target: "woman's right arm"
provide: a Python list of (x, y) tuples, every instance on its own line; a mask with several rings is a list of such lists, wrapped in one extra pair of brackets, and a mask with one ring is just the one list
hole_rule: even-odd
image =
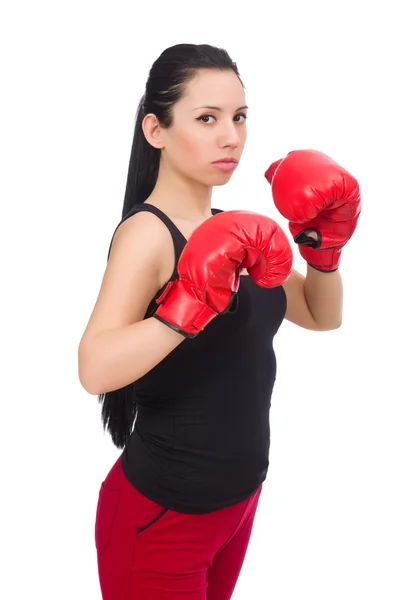
[(153, 317), (143, 320), (149, 303), (163, 284), (164, 272), (169, 272), (174, 255), (174, 251), (170, 234), (158, 218), (149, 213), (141, 212), (121, 223), (114, 236), (111, 251), (97, 300), (78, 348), (78, 368), (80, 382), (87, 392), (94, 395), (112, 391), (123, 387), (140, 378), (154, 367), (186, 338)]

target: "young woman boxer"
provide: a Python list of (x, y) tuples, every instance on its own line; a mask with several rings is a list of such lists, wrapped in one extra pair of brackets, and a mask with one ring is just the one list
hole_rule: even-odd
[(230, 600), (244, 560), (263, 483), (268, 470), (270, 441), (269, 414), (276, 369), (273, 339), (284, 318), (306, 329), (325, 331), (340, 327), (342, 316), (342, 283), (338, 268), (341, 250), (355, 229), (360, 208), (358, 182), (330, 158), (316, 151), (295, 151), (270, 166), (266, 172), (277, 208), (289, 221), (292, 235), (308, 265), (306, 277), (292, 269), (292, 251), (286, 235), (275, 222), (265, 216), (244, 210), (245, 198), (241, 199), (242, 211), (221, 211), (211, 207), (212, 187), (227, 184), (239, 162), (245, 145), (247, 110), (244, 88), (236, 65), (224, 50), (207, 45), (182, 44), (166, 49), (153, 64), (137, 114), (122, 216), (113, 236), (100, 292), (79, 347), (79, 377), (86, 391), (100, 397), (104, 425), (122, 452), (100, 486), (95, 533), (101, 591), (104, 600)]

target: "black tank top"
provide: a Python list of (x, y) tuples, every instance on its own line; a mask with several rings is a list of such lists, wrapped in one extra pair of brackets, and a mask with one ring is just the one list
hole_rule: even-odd
[[(196, 338), (185, 340), (150, 371), (132, 384), (138, 411), (134, 427), (122, 455), (122, 466), (125, 476), (142, 494), (168, 509), (191, 514), (211, 512), (245, 500), (257, 490), (266, 477), (269, 464), (270, 434), (269, 416), (272, 393), (276, 375), (276, 360), (273, 347), (273, 339), (285, 317), (286, 297), (282, 286), (269, 289), (259, 287), (250, 277), (242, 275), (240, 281), (236, 311), (216, 317)], [(170, 280), (177, 278), (177, 264), (186, 240), (174, 223), (158, 208), (148, 204), (138, 204), (121, 222), (142, 210), (152, 212), (167, 226), (173, 239), (175, 251), (175, 268)], [(157, 308), (155, 301), (165, 288), (165, 284), (150, 303), (144, 318), (151, 316)], [(212, 209), (213, 214), (223, 211)]]

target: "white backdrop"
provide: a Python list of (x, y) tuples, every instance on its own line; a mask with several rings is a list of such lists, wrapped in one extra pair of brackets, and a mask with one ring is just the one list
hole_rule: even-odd
[[(226, 48), (238, 65), (246, 88), (249, 111), (247, 146), (239, 168), (228, 185), (214, 191), (214, 206), (225, 209), (244, 208), (268, 214), (290, 232), (272, 204), (270, 188), (262, 175), (270, 163), (295, 148), (313, 148), (329, 154), (357, 177), (362, 189), (363, 210), (356, 233), (344, 250), (341, 267), (345, 293), (343, 326), (336, 332), (308, 332), (284, 321), (275, 342), (278, 360), (278, 374), (272, 402), (272, 439), (269, 474), (263, 489), (251, 541), (233, 600), (353, 600), (393, 600), (397, 599), (396, 362), (395, 228), (396, 224), (396, 41), (391, 2), (313, 1), (220, 3), (175, 1), (143, 3), (72, 0), (65, 2), (4, 2), (1, 11), (2, 94), (1, 133), (2, 292), (1, 296), (2, 396), (0, 541), (2, 558), (0, 597), (9, 600), (35, 598), (42, 600), (100, 599), (93, 530), (99, 485), (120, 452), (102, 432), (98, 401), (83, 390), (77, 376), (77, 347), (97, 297), (112, 233), (120, 218), (136, 108), (152, 63), (164, 48), (179, 42), (209, 43)], [(294, 248), (297, 269), (305, 274), (305, 265)]]

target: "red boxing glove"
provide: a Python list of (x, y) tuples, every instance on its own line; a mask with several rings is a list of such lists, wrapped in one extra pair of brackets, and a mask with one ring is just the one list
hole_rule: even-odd
[(219, 213), (208, 219), (194, 231), (183, 250), (178, 263), (178, 279), (169, 282), (163, 293), (156, 301), (159, 307), (153, 316), (188, 338), (193, 338), (218, 315), (229, 311), (239, 288), (240, 273), (245, 267), (249, 274), (259, 286), (270, 288), (283, 284), (288, 278), (292, 270), (293, 254), (287, 237), (279, 225), (269, 218), (252, 212), (234, 210)]
[[(356, 228), (361, 209), (360, 189), (356, 179), (327, 155), (314, 150), (299, 150), (288, 153), (285, 159), (274, 162), (265, 173), (265, 177), (271, 184), (274, 203), (282, 215), (289, 220), (289, 228), (302, 256), (310, 265), (318, 270), (326, 272), (334, 271), (339, 267), (341, 250), (353, 234)], [(311, 232), (317, 233), (318, 241), (306, 235)]]

